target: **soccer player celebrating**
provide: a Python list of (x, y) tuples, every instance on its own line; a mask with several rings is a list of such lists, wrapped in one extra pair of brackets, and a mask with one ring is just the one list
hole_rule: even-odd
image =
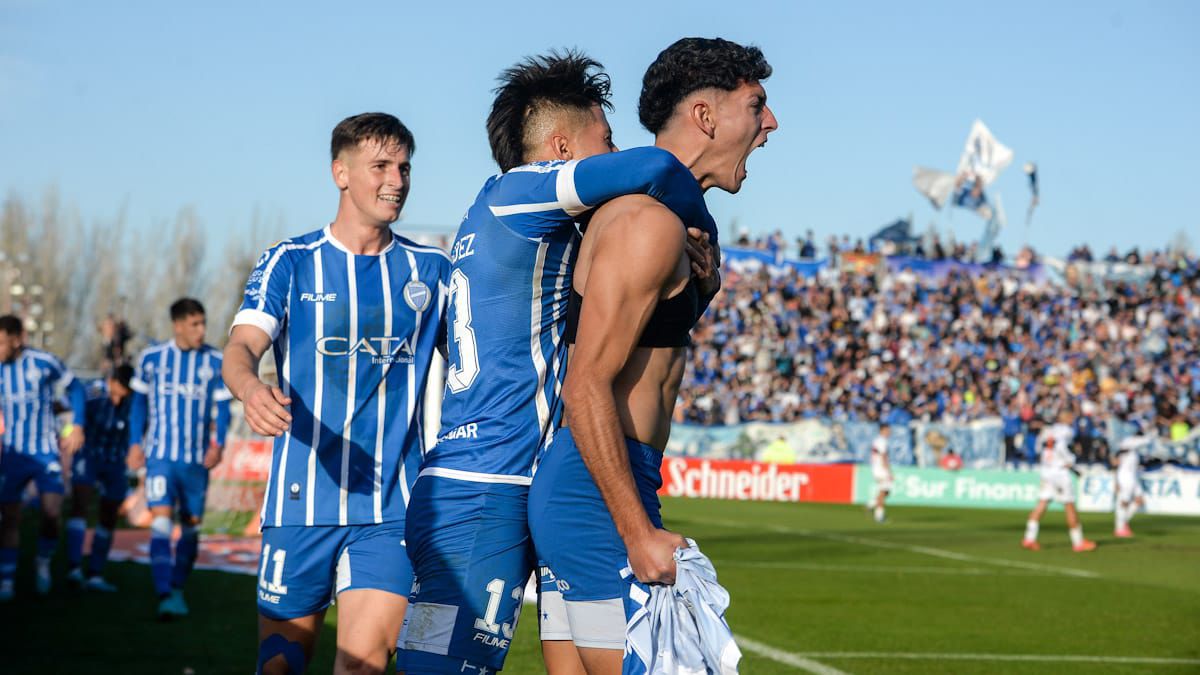
[[(40, 497), (41, 520), (36, 559), (36, 592), (45, 595), (51, 588), (50, 561), (57, 546), (63, 493), (62, 466), (84, 442), (85, 390), (61, 361), (49, 353), (25, 346), (25, 332), (21, 319), (12, 315), (0, 316), (0, 401), (3, 405), (3, 445), (0, 457), (0, 602), (11, 600), (14, 593), (13, 583), (18, 559), (22, 495), (27, 484), (34, 480)], [(53, 408), (57, 387), (66, 387), (74, 417), (59, 441), (57, 434)]]
[(1118, 446), (1118, 451), (1112, 461), (1116, 467), (1115, 478), (1115, 489), (1116, 503), (1114, 517), (1114, 536), (1121, 538), (1129, 538), (1134, 535), (1129, 526), (1129, 522), (1138, 509), (1145, 504), (1144, 493), (1139, 480), (1141, 450), (1149, 444), (1151, 439), (1144, 434), (1141, 423), (1134, 421), (1134, 434), (1122, 440)]
[(1075, 489), (1072, 477), (1075, 459), (1069, 448), (1074, 434), (1069, 413), (1064, 410), (1059, 417), (1059, 422), (1042, 430), (1037, 442), (1041, 453), (1041, 484), (1038, 503), (1029, 516), (1022, 544), (1024, 548), (1035, 551), (1041, 550), (1037, 540), (1041, 518), (1051, 500), (1056, 500), (1064, 504), (1073, 551), (1080, 552), (1093, 551), (1096, 547), (1095, 542), (1085, 539), (1075, 506)]
[[(336, 672), (383, 672), (396, 645), (412, 585), (412, 574), (405, 548), (405, 508), (423, 451), (422, 400), (432, 356), (445, 339), (443, 317), (450, 259), (439, 249), (420, 246), (394, 233), (389, 226), (399, 217), (409, 191), (414, 136), (395, 116), (368, 112), (345, 119), (332, 130), (332, 177), (340, 193), (336, 217), (329, 226), (270, 246), (251, 272), (226, 350), (225, 379), (245, 407), (246, 420), (256, 433), (274, 437), (274, 454), (261, 518), (263, 534), (258, 592), (260, 673), (302, 672), (308, 664), (331, 597), (339, 602)], [(259, 360), (272, 346), (279, 376), (278, 387), (258, 379)]]
[[(189, 613), (182, 589), (198, 557), (199, 528), (204, 512), (209, 470), (221, 461), (229, 415), (230, 393), (221, 380), (222, 356), (217, 349), (205, 343), (206, 317), (203, 305), (193, 298), (181, 298), (169, 306), (174, 338), (148, 348), (140, 354), (131, 386), (134, 393), (130, 421), (130, 445), (126, 465), (131, 469), (146, 468), (144, 481), (147, 504), (152, 514), (150, 552), (153, 587), (159, 600), (158, 617), (163, 621)], [(171, 536), (176, 512), (182, 533), (172, 556)]]
[(868, 507), (873, 510), (874, 520), (879, 523), (884, 523), (886, 515), (884, 503), (892, 488), (893, 482), (893, 477), (888, 456), (887, 446), (890, 435), (890, 426), (881, 423), (879, 432), (873, 441), (870, 448), (870, 461), (872, 473), (876, 488), (876, 496), (874, 500)]
[[(689, 259), (683, 224), (673, 213), (645, 197), (635, 195), (616, 199), (596, 211), (582, 242), (574, 275), (565, 340), (574, 344), (562, 394), (569, 428), (559, 430), (536, 471), (529, 495), (530, 526), (537, 551), (563, 585), (571, 635), (589, 674), (621, 672), (627, 617), (622, 603), (632, 588), (620, 571), (628, 564), (642, 583), (673, 583), (675, 550), (688, 545), (681, 535), (662, 529), (656, 490), (661, 486), (660, 467), (690, 341), (689, 333), (719, 285), (718, 277), (698, 278)], [(664, 49), (645, 74), (639, 108), (640, 121), (656, 136), (656, 146), (668, 150), (688, 166), (703, 190), (714, 186), (735, 194), (746, 177), (745, 161), (778, 125), (761, 82), (772, 73), (760, 50), (719, 39), (685, 38)]]
[[(597, 62), (575, 52), (530, 58), (503, 73), (487, 125), (494, 158), (505, 173), (488, 180), (461, 225), (453, 247), (448, 320), (450, 361), (439, 442), (426, 456), (409, 505), (407, 544), (417, 583), (405, 637), (404, 667), (407, 673), (492, 672), (502, 668), (515, 629), (524, 587), (535, 562), (527, 522), (527, 494), (536, 453), (550, 438), (557, 416), (566, 345), (561, 340), (572, 264), (579, 239), (574, 223), (598, 204), (623, 194), (647, 193), (663, 201), (690, 224), (712, 226), (698, 185), (690, 172), (667, 151), (650, 147), (615, 153), (604, 109), (609, 107), (609, 81)], [(547, 669), (556, 673), (569, 666), (555, 659), (557, 652), (578, 664), (568, 637), (543, 620), (542, 633)], [(542, 615), (554, 614), (548, 594), (542, 593)]]
[[(102, 571), (108, 557), (120, 506), (127, 492), (126, 456), (129, 446), (129, 419), (132, 406), (131, 383), (134, 371), (131, 365), (118, 365), (110, 376), (88, 382), (84, 429), (86, 441), (82, 451), (76, 454), (72, 467), (72, 495), (71, 516), (67, 522), (67, 552), (70, 568), (68, 580), (89, 590), (114, 593), (117, 589), (103, 578)], [(87, 526), (87, 511), (97, 492), (97, 485), (100, 494), (98, 524), (94, 531), (86, 580), (82, 567), (83, 547)]]

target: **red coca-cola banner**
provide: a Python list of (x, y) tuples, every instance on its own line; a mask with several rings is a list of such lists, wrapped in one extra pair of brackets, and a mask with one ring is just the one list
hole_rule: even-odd
[(846, 464), (819, 465), (809, 464), (771, 464), (741, 460), (714, 460), (668, 456), (663, 460), (662, 469), (663, 487), (659, 490), (660, 495), (762, 501), (774, 501), (852, 503), (854, 466)]

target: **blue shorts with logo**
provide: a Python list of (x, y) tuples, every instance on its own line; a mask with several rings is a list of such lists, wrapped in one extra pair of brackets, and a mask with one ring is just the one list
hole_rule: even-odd
[(150, 508), (166, 506), (176, 510), (181, 518), (193, 517), (203, 517), (205, 507), (209, 473), (203, 465), (161, 460), (148, 460), (146, 465), (145, 488), (147, 503)]
[(15, 503), (21, 501), (25, 487), (30, 481), (34, 481), (39, 494), (62, 494), (64, 490), (62, 467), (57, 454), (43, 454), (31, 455), (18, 453), (11, 450), (5, 450), (0, 456), (0, 503)]
[(93, 456), (81, 452), (76, 454), (72, 464), (71, 481), (73, 485), (96, 487), (104, 499), (115, 501), (124, 500), (128, 490), (128, 480), (124, 461)]
[[(538, 558), (551, 569), (566, 602), (625, 599), (631, 582), (622, 578), (621, 570), (628, 565), (626, 549), (604, 501), (580, 455), (569, 429), (561, 429), (538, 466), (529, 494), (529, 523)], [(662, 527), (658, 490), (662, 484), (661, 471), (662, 454), (653, 447), (627, 438), (626, 443), (631, 467), (643, 505), (654, 527)]]
[(412, 572), (405, 549), (405, 522), (399, 521), (389, 523), (339, 526), (289, 526), (263, 528), (257, 593), (259, 614), (269, 619), (286, 620), (311, 615), (327, 608), (335, 596), (343, 591), (368, 589), (380, 590), (407, 597), (412, 589)]
[(403, 638), (405, 671), (411, 674), (454, 672), (483, 672), (502, 669), (519, 618), (525, 586), (535, 566), (527, 518), (528, 486), (523, 484), (475, 482), (425, 474), (416, 481), (408, 507), (408, 553), (416, 576)]

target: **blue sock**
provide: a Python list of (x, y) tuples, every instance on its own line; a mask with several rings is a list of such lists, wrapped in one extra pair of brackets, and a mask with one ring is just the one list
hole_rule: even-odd
[(171, 589), (171, 569), (172, 563), (171, 548), (169, 536), (164, 536), (156, 533), (151, 536), (150, 548), (151, 568), (156, 595), (161, 597), (169, 594)]
[(72, 569), (79, 567), (82, 559), (83, 546), (86, 533), (86, 520), (82, 518), (70, 518), (67, 523), (66, 544), (67, 542), (67, 553), (69, 565)]
[(14, 578), (17, 565), (18, 555), (18, 548), (0, 548), (0, 581), (10, 581)]
[(172, 578), (172, 587), (177, 588), (182, 588), (193, 568), (198, 554), (198, 530), (192, 526), (183, 526), (181, 530), (181, 539), (176, 543), (175, 562)]
[(58, 538), (39, 537), (37, 547), (37, 558), (47, 560), (51, 559), (58, 545)]
[(108, 558), (112, 542), (112, 532), (102, 526), (97, 526), (94, 531), (90, 556), (89, 571), (90, 576), (100, 576), (104, 566)]

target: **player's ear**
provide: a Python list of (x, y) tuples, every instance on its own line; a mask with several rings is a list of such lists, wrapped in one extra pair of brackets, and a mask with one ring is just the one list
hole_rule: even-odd
[(557, 160), (568, 160), (573, 159), (573, 154), (570, 147), (570, 140), (563, 134), (552, 134), (549, 140), (552, 152)]
[(348, 188), (348, 167), (342, 159), (338, 158), (333, 160), (331, 167), (331, 172), (335, 183), (340, 190), (344, 190)]
[(707, 98), (695, 98), (688, 105), (688, 116), (691, 122), (705, 135), (711, 139), (715, 136), (715, 109), (711, 100)]

